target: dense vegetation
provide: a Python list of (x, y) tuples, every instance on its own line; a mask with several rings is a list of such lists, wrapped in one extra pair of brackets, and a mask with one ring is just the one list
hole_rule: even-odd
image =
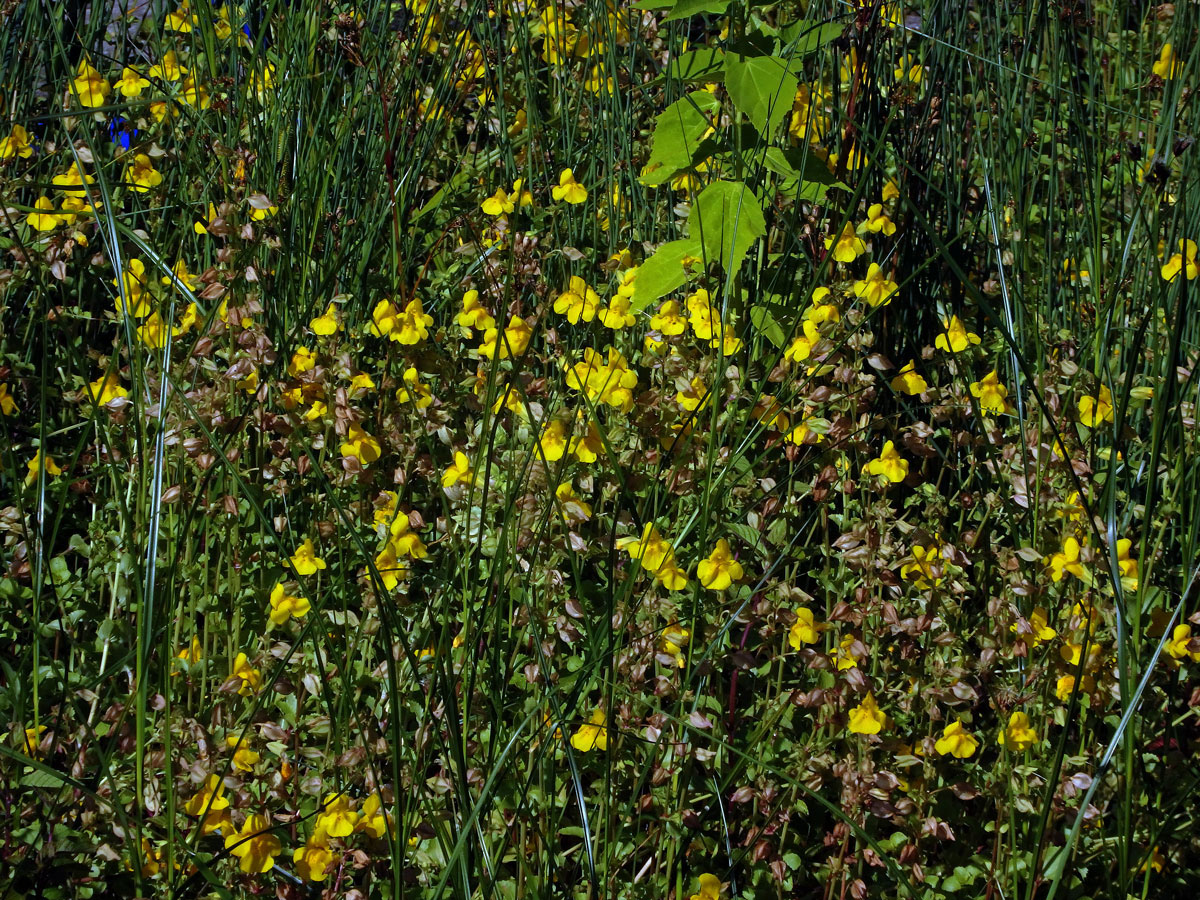
[(1200, 198), (1195, 130), (1200, 6), (1115, 0), (987, 3), (682, 0), (524, 2), (59, 4), (14, 1), (0, 8), (0, 532), (0, 888), (6, 897), (699, 897), (1114, 898), (1183, 896), (1200, 875), (1200, 602), (1200, 458), (1197, 454)]

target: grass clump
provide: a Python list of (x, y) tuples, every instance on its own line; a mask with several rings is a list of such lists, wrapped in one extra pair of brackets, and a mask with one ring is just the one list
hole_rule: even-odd
[(0, 884), (11, 897), (835, 897), (1117, 898), (1182, 895), (1200, 868), (1196, 839), (1197, 571), (1197, 246), (1195, 6), (680, 2), (468, 3), (8, 5), (3, 14), (0, 268), (0, 563), (3, 828)]

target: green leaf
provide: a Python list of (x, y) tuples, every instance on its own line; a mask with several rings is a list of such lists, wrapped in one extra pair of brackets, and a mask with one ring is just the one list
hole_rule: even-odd
[(656, 120), (651, 153), (641, 178), (643, 184), (652, 185), (664, 183), (680, 170), (690, 165), (693, 153), (711, 124), (711, 117), (719, 108), (720, 102), (708, 91), (695, 91), (669, 106)]
[(670, 22), (685, 19), (697, 14), (724, 14), (731, 0), (677, 0), (669, 14), (665, 17), (664, 22)]
[(782, 348), (785, 340), (784, 331), (765, 306), (756, 305), (750, 308), (750, 319), (755, 328), (761, 333), (777, 348)]
[(707, 258), (719, 260), (727, 273), (737, 272), (751, 245), (766, 234), (765, 220), (758, 199), (742, 182), (715, 181), (707, 186), (698, 196), (689, 216), (689, 234), (701, 241)]
[(718, 48), (700, 48), (687, 51), (670, 60), (667, 66), (668, 73), (671, 78), (682, 81), (723, 81), (725, 54)]
[(780, 35), (785, 45), (784, 55), (800, 56), (810, 54), (838, 38), (845, 30), (846, 25), (835, 23), (822, 23), (802, 19), (780, 29)]
[(21, 778), (20, 783), (23, 787), (34, 788), (55, 788), (63, 786), (63, 780), (50, 772), (42, 770), (35, 770), (26, 774)]
[(800, 149), (783, 149), (771, 146), (764, 154), (764, 165), (770, 171), (781, 176), (783, 180), (777, 187), (785, 196), (808, 200), (820, 200), (829, 188), (836, 187), (847, 189), (845, 184), (835, 180), (827, 165), (813, 152)]
[(728, 55), (725, 64), (726, 76), (725, 83), (735, 107), (745, 114), (763, 137), (769, 139), (791, 107), (798, 87), (798, 79), (789, 69), (786, 61), (773, 56), (743, 57)]
[(691, 274), (683, 266), (684, 259), (689, 256), (703, 257), (703, 250), (698, 236), (664, 243), (639, 268), (634, 284), (634, 293), (631, 303), (631, 311), (640, 311), (666, 294), (685, 284)]

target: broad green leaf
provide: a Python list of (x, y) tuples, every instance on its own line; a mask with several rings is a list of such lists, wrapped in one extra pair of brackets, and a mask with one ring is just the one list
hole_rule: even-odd
[(766, 234), (765, 220), (758, 199), (742, 182), (715, 181), (707, 186), (697, 198), (689, 216), (689, 234), (701, 241), (708, 259), (718, 259), (728, 274), (738, 270), (751, 245)]
[(817, 200), (822, 198), (827, 190), (832, 187), (846, 188), (845, 184), (835, 180), (826, 163), (813, 152), (796, 149), (786, 150), (776, 147), (766, 149), (763, 162), (768, 170), (783, 177), (778, 189), (786, 196), (807, 200)]
[(685, 19), (697, 14), (724, 14), (731, 0), (677, 0), (663, 22), (668, 22)]
[(639, 181), (650, 186), (664, 183), (680, 170), (690, 165), (694, 151), (711, 125), (711, 117), (719, 108), (720, 102), (708, 91), (695, 91), (672, 104), (656, 119), (651, 153)]
[(780, 29), (780, 35), (785, 45), (784, 55), (800, 56), (812, 53), (839, 37), (845, 31), (846, 25), (835, 23), (822, 23), (809, 20), (799, 20)]
[(750, 57), (739, 57), (731, 54), (726, 57), (725, 65), (726, 75), (725, 83), (735, 107), (745, 114), (761, 135), (769, 140), (792, 105), (798, 86), (798, 79), (789, 69), (786, 61), (772, 56)]
[(682, 81), (721, 81), (724, 77), (724, 52), (718, 48), (700, 48), (682, 53), (668, 62), (667, 68), (670, 78)]
[(686, 257), (703, 257), (703, 250), (698, 236), (664, 243), (639, 267), (634, 284), (634, 293), (631, 304), (631, 311), (640, 311), (666, 294), (686, 283), (690, 274), (683, 264)]
[(755, 328), (761, 333), (777, 348), (782, 348), (785, 341), (785, 335), (784, 331), (765, 306), (757, 305), (750, 308), (750, 319)]

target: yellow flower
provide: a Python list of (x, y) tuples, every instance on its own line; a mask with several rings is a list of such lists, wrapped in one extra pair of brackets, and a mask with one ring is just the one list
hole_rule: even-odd
[(870, 263), (866, 278), (855, 282), (853, 289), (855, 296), (866, 300), (869, 305), (873, 307), (888, 305), (893, 294), (897, 293), (898, 285), (887, 277), (876, 263)]
[(77, 163), (73, 163), (65, 172), (52, 178), (52, 183), (65, 193), (83, 193), (85, 186), (94, 183), (94, 178), (81, 170)]
[(102, 376), (88, 385), (88, 394), (98, 406), (105, 406), (114, 400), (128, 398), (128, 392), (121, 386), (119, 376), (114, 372)]
[(127, 308), (130, 316), (137, 318), (143, 318), (150, 314), (151, 308), (147, 300), (145, 268), (140, 259), (132, 258), (127, 260), (119, 281), (115, 279), (111, 282), (119, 288), (123, 288), (124, 298), (119, 290), (115, 299), (116, 311), (121, 316)]
[(389, 817), (383, 809), (383, 803), (379, 793), (373, 793), (365, 801), (362, 808), (359, 821), (356, 828), (371, 838), (376, 839), (382, 838), (388, 831)]
[(1081, 398), (1078, 405), (1079, 420), (1085, 427), (1092, 428), (1103, 422), (1114, 422), (1114, 411), (1111, 392), (1106, 385), (1101, 384), (1096, 395), (1089, 395)]
[(967, 349), (970, 345), (981, 343), (980, 336), (968, 331), (960, 319), (955, 315), (947, 322), (943, 322), (945, 331), (937, 336), (935, 340), (935, 347), (946, 352), (959, 353)]
[(867, 735), (879, 734), (886, 722), (886, 716), (878, 707), (872, 692), (868, 692), (860, 705), (850, 710), (848, 727), (851, 733)]
[(503, 189), (497, 189), (495, 193), (481, 204), (481, 210), (487, 215), (495, 217), (513, 212), (515, 208), (515, 203)]
[(271, 608), (269, 615), (271, 622), (278, 626), (283, 625), (290, 617), (302, 618), (310, 609), (310, 602), (304, 596), (294, 596), (287, 593), (283, 582), (278, 582), (273, 589), (269, 598)]
[(784, 353), (785, 359), (795, 362), (802, 362), (810, 357), (816, 344), (820, 341), (821, 337), (817, 323), (810, 319), (805, 318), (801, 324), (803, 334), (797, 335)]
[(412, 402), (417, 410), (432, 406), (433, 400), (432, 393), (428, 386), (419, 380), (419, 371), (414, 367), (408, 367), (403, 374), (403, 386), (397, 389), (396, 394), (397, 401), (401, 403)]
[[(940, 585), (944, 579), (940, 573), (943, 569), (942, 562), (942, 553), (939, 545), (936, 541), (928, 546), (914, 545), (911, 551), (913, 562), (902, 566), (900, 573), (902, 578), (914, 581), (917, 588), (923, 590), (933, 586)], [(939, 574), (935, 574), (934, 565), (938, 566)]]
[(686, 665), (686, 659), (682, 649), (690, 643), (691, 631), (677, 623), (673, 623), (664, 630), (659, 639), (661, 652), (673, 658), (677, 667), (683, 669)]
[(238, 691), (239, 695), (247, 696), (256, 692), (260, 685), (260, 671), (250, 666), (247, 655), (243, 652), (239, 652), (235, 659), (232, 675), (241, 681)]
[(287, 374), (294, 377), (311, 370), (316, 366), (316, 354), (312, 351), (304, 347), (300, 347), (294, 353), (287, 367)]
[(253, 368), (247, 376), (237, 381), (236, 386), (240, 389), (249, 394), (253, 394), (257, 391), (259, 384), (259, 374), (257, 368)]
[(889, 440), (884, 444), (879, 457), (869, 461), (865, 469), (868, 474), (885, 477), (891, 483), (900, 483), (907, 477), (909, 470), (909, 462), (902, 458), (895, 449), (893, 442)]
[(323, 314), (312, 319), (309, 326), (312, 331), (319, 336), (329, 336), (334, 334), (342, 329), (337, 316), (335, 303), (330, 302)]
[(559, 184), (552, 188), (552, 196), (555, 201), (564, 201), (570, 204), (583, 204), (587, 198), (587, 189), (575, 179), (572, 169), (566, 168), (560, 173)]
[(1075, 537), (1068, 536), (1064, 539), (1061, 550), (1052, 554), (1048, 562), (1048, 567), (1051, 571), (1052, 580), (1056, 582), (1060, 581), (1065, 573), (1070, 573), (1081, 579), (1085, 579), (1086, 573), (1080, 557), (1081, 546)]
[(703, 586), (710, 590), (719, 592), (728, 588), (743, 577), (743, 567), (733, 558), (728, 541), (722, 537), (707, 558), (699, 562), (697, 569), (697, 576)]
[(592, 515), (592, 507), (576, 494), (570, 481), (558, 485), (555, 491), (555, 497), (559, 505), (563, 520), (569, 524), (587, 521)]
[(668, 300), (661, 304), (656, 314), (650, 318), (650, 329), (658, 332), (665, 337), (677, 336), (683, 333), (687, 326), (687, 321), (681, 314), (681, 309), (679, 303), (673, 300)]
[(88, 108), (94, 108), (104, 105), (112, 91), (110, 84), (98, 71), (93, 68), (88, 60), (84, 59), (79, 64), (76, 71), (76, 76), (72, 83), (72, 94), (76, 95), (81, 105)]
[(470, 484), (474, 481), (475, 475), (468, 458), (465, 453), (456, 450), (454, 463), (444, 471), (441, 481), (444, 488), (449, 488), (459, 484)]
[(589, 422), (581, 435), (577, 433), (572, 436), (569, 451), (579, 462), (586, 464), (594, 463), (604, 452), (603, 439), (594, 423)]
[(980, 742), (970, 733), (965, 731), (961, 721), (956, 721), (945, 727), (942, 737), (935, 742), (935, 749), (941, 755), (951, 755), (959, 759), (966, 759), (975, 754)]
[(853, 649), (856, 639), (853, 634), (847, 634), (841, 638), (835, 652), (835, 662), (837, 671), (845, 671), (857, 667), (858, 657), (854, 654)]
[(213, 774), (208, 776), (203, 787), (184, 804), (184, 810), (187, 815), (194, 817), (201, 817), (213, 812), (218, 812), (228, 809), (229, 801), (224, 795), (225, 788), (219, 776)]
[(428, 327), (434, 323), (431, 316), (424, 314), (420, 298), (414, 298), (406, 306), (398, 321), (398, 331), (389, 337), (409, 346), (418, 344), (428, 337)]
[(1027, 628), (1019, 623), (1015, 623), (1010, 626), (1010, 631), (1018, 635), (1017, 639), (1032, 648), (1057, 636), (1057, 632), (1048, 624), (1049, 614), (1045, 608), (1039, 606), (1034, 609), (1026, 620)]
[(1174, 281), (1182, 271), (1187, 280), (1194, 280), (1200, 272), (1200, 262), (1197, 258), (1197, 242), (1191, 239), (1178, 241), (1180, 252), (1173, 254), (1161, 268), (1160, 273), (1163, 280)]
[(588, 752), (594, 749), (605, 751), (607, 747), (607, 717), (603, 710), (598, 708), (592, 713), (590, 721), (580, 726), (570, 738), (571, 745), (577, 752)]
[(679, 567), (672, 550), (666, 557), (654, 574), (656, 581), (669, 591), (682, 591), (687, 587), (688, 581), (686, 571)]
[(27, 130), (19, 124), (14, 124), (11, 128), (8, 136), (0, 140), (0, 161), (18, 157), (27, 158), (34, 154)]
[(203, 652), (201, 643), (198, 635), (193, 635), (190, 644), (179, 651), (176, 657), (190, 665), (194, 665), (203, 659)]
[(508, 193), (503, 189), (497, 189), (495, 193), (481, 204), (482, 211), (487, 215), (497, 217), (511, 213), (518, 207), (524, 207), (532, 204), (532, 193), (527, 189), (523, 189), (523, 179), (517, 179), (513, 184), (512, 192)]
[(8, 385), (4, 383), (0, 383), (0, 411), (6, 416), (13, 416), (17, 411), (17, 406), (15, 400), (9, 393)]
[(894, 179), (889, 179), (885, 184), (882, 190), (881, 199), (885, 203), (900, 196), (898, 185)]
[(1172, 636), (1165, 646), (1165, 650), (1173, 659), (1180, 660), (1187, 658), (1194, 662), (1200, 662), (1200, 649), (1192, 650), (1192, 630), (1190, 625), (1183, 623), (1175, 626), (1172, 632)]
[(897, 376), (890, 383), (893, 390), (912, 396), (919, 395), (928, 390), (928, 384), (922, 376), (915, 371), (915, 361), (911, 360), (899, 371)]
[(685, 389), (677, 391), (674, 399), (684, 411), (691, 412), (704, 408), (708, 403), (711, 397), (711, 393), (706, 383), (702, 377), (698, 375), (692, 378)]
[(290, 558), (290, 562), (294, 570), (300, 575), (310, 575), (326, 568), (326, 562), (315, 555), (315, 548), (311, 539), (306, 538)]
[(483, 341), (477, 351), (480, 357), (504, 359), (523, 354), (532, 336), (532, 330), (526, 321), (516, 315), (512, 315), (509, 324), (501, 334), (496, 327), (488, 327), (485, 332)]
[(864, 226), (873, 233), (881, 233), (888, 237), (896, 232), (896, 227), (894, 223), (885, 212), (881, 203), (876, 203), (869, 206)]
[(704, 873), (699, 876), (699, 893), (689, 896), (688, 900), (719, 900), (722, 884), (719, 878), (711, 874)]
[(161, 349), (166, 345), (169, 329), (157, 312), (153, 312), (135, 332), (138, 339), (149, 348), (156, 350)]
[(340, 451), (344, 458), (356, 458), (361, 465), (365, 466), (379, 459), (381, 455), (381, 446), (377, 440), (363, 429), (359, 424), (351, 422), (348, 427), (347, 440), (341, 444)]
[(1128, 539), (1119, 539), (1117, 543), (1117, 561), (1123, 589), (1131, 592), (1137, 590), (1139, 573), (1138, 561), (1130, 556), (1132, 541)]
[(600, 301), (596, 292), (580, 276), (570, 276), (568, 288), (555, 299), (553, 308), (556, 313), (565, 314), (570, 324), (578, 324), (580, 320), (590, 321), (595, 317)]
[(853, 262), (859, 255), (865, 252), (866, 248), (865, 242), (857, 236), (855, 228), (851, 223), (847, 222), (839, 235), (824, 238), (824, 243), (826, 250), (832, 250), (833, 257), (837, 262), (848, 263)]
[(47, 726), (40, 724), (35, 727), (23, 728), (23, 735), (20, 729), (16, 731), (15, 735), (23, 751), (26, 755), (35, 759), (41, 759), (43, 755), (40, 744), (42, 734), (47, 730)]
[(613, 330), (619, 330), (634, 325), (638, 319), (630, 310), (632, 301), (630, 297), (619, 294), (612, 298), (607, 306), (600, 310), (598, 318), (602, 325)]
[(894, 77), (897, 81), (906, 81), (915, 85), (921, 82), (924, 70), (923, 66), (918, 62), (914, 62), (909, 54), (903, 54), (898, 61), (893, 73)]
[[(183, 102), (191, 107), (203, 110), (208, 108), (211, 104), (211, 99), (205, 86), (192, 75), (188, 75), (181, 81), (180, 88)], [(270, 207), (265, 210), (251, 209), (251, 216), (257, 220), (273, 215), (277, 211), (277, 207)]]
[(982, 414), (999, 414), (1013, 411), (1007, 398), (1008, 394), (1007, 388), (999, 381), (997, 372), (994, 368), (981, 381), (971, 383), (969, 387), (972, 395), (978, 399)]
[(401, 513), (392, 520), (389, 526), (390, 544), (398, 554), (418, 559), (426, 558), (428, 554), (426, 546), (421, 540), (418, 534), (411, 530), (411, 525), (407, 514)]
[(551, 420), (544, 427), (538, 441), (538, 445), (542, 456), (546, 462), (554, 462), (560, 460), (567, 453), (568, 441), (564, 424), (557, 420)]
[(47, 196), (40, 196), (35, 203), (35, 211), (27, 215), (26, 222), (34, 229), (41, 232), (50, 231), (56, 228), (61, 222), (61, 217), (55, 213), (52, 201)]
[(358, 822), (359, 816), (352, 806), (349, 796), (344, 793), (327, 795), (324, 802), (324, 810), (317, 816), (316, 829), (331, 837), (340, 838), (347, 837), (353, 833)]
[(156, 78), (167, 81), (177, 81), (187, 71), (178, 64), (176, 55), (174, 50), (169, 50), (161, 59), (159, 63), (151, 67), (148, 74), (151, 78)]
[(1028, 716), (1023, 712), (1017, 711), (1012, 713), (1008, 724), (999, 734), (997, 741), (1000, 746), (1016, 753), (1024, 752), (1034, 745), (1038, 740), (1037, 733), (1032, 729)]
[(1172, 45), (1168, 42), (1163, 46), (1158, 59), (1152, 66), (1152, 73), (1165, 80), (1175, 79), (1183, 70), (1183, 63), (1174, 52)]
[(619, 540), (617, 545), (619, 549), (627, 549), (632, 559), (639, 560), (643, 568), (652, 572), (657, 571), (674, 552), (671, 543), (664, 539), (654, 523), (646, 523), (641, 538), (626, 537)]
[[(800, 446), (806, 443), (820, 443), (823, 439), (823, 435), (812, 428), (807, 417), (799, 422), (784, 435), (784, 441), (789, 444)], [(812, 441), (807, 440), (812, 434)]]
[(28, 472), (25, 477), (25, 484), (29, 486), (36, 482), (43, 467), (48, 477), (56, 477), (62, 473), (61, 469), (50, 456), (46, 456), (39, 450), (27, 463)]
[(305, 881), (317, 883), (325, 880), (327, 876), (327, 871), (333, 861), (333, 854), (328, 845), (324, 834), (318, 829), (304, 845), (295, 849), (292, 857), (296, 874)]
[(239, 858), (239, 867), (242, 872), (248, 874), (265, 874), (274, 867), (274, 858), (280, 854), (282, 846), (279, 840), (269, 832), (270, 822), (267, 816), (262, 814), (251, 814), (246, 820), (238, 833), (229, 835), (225, 840), (225, 847), (230, 850), (231, 854)]
[(464, 336), (471, 337), (474, 328), (486, 331), (490, 329), (495, 329), (495, 320), (487, 309), (483, 307), (479, 301), (479, 292), (475, 290), (468, 290), (462, 298), (462, 310), (458, 315), (456, 321), (462, 329)]
[(399, 559), (395, 545), (389, 542), (374, 560), (374, 565), (379, 574), (385, 589), (389, 591), (393, 590), (401, 580), (407, 576), (408, 568), (407, 564)]
[(144, 89), (151, 86), (151, 82), (134, 69), (128, 66), (123, 69), (121, 78), (117, 82), (117, 88), (124, 97), (138, 97)]
[(226, 746), (233, 751), (232, 766), (239, 771), (248, 772), (253, 771), (253, 767), (260, 761), (261, 757), (259, 753), (251, 749), (245, 739), (231, 733), (226, 736)]
[(587, 78), (584, 83), (584, 87), (590, 92), (595, 94), (608, 93), (612, 92), (615, 87), (615, 81), (611, 75), (607, 73), (602, 65), (593, 65)]
[(796, 620), (790, 628), (788, 638), (790, 646), (795, 650), (799, 650), (804, 644), (816, 643), (820, 638), (820, 633), (826, 626), (816, 622), (813, 611), (805, 607), (799, 607), (795, 610)]
[(637, 387), (637, 374), (631, 369), (623, 355), (614, 348), (608, 348), (607, 359), (589, 346), (584, 352), (584, 359), (567, 369), (565, 379), (568, 388), (585, 393), (590, 400), (606, 404), (627, 413), (632, 409), (634, 400), (633, 392)]

